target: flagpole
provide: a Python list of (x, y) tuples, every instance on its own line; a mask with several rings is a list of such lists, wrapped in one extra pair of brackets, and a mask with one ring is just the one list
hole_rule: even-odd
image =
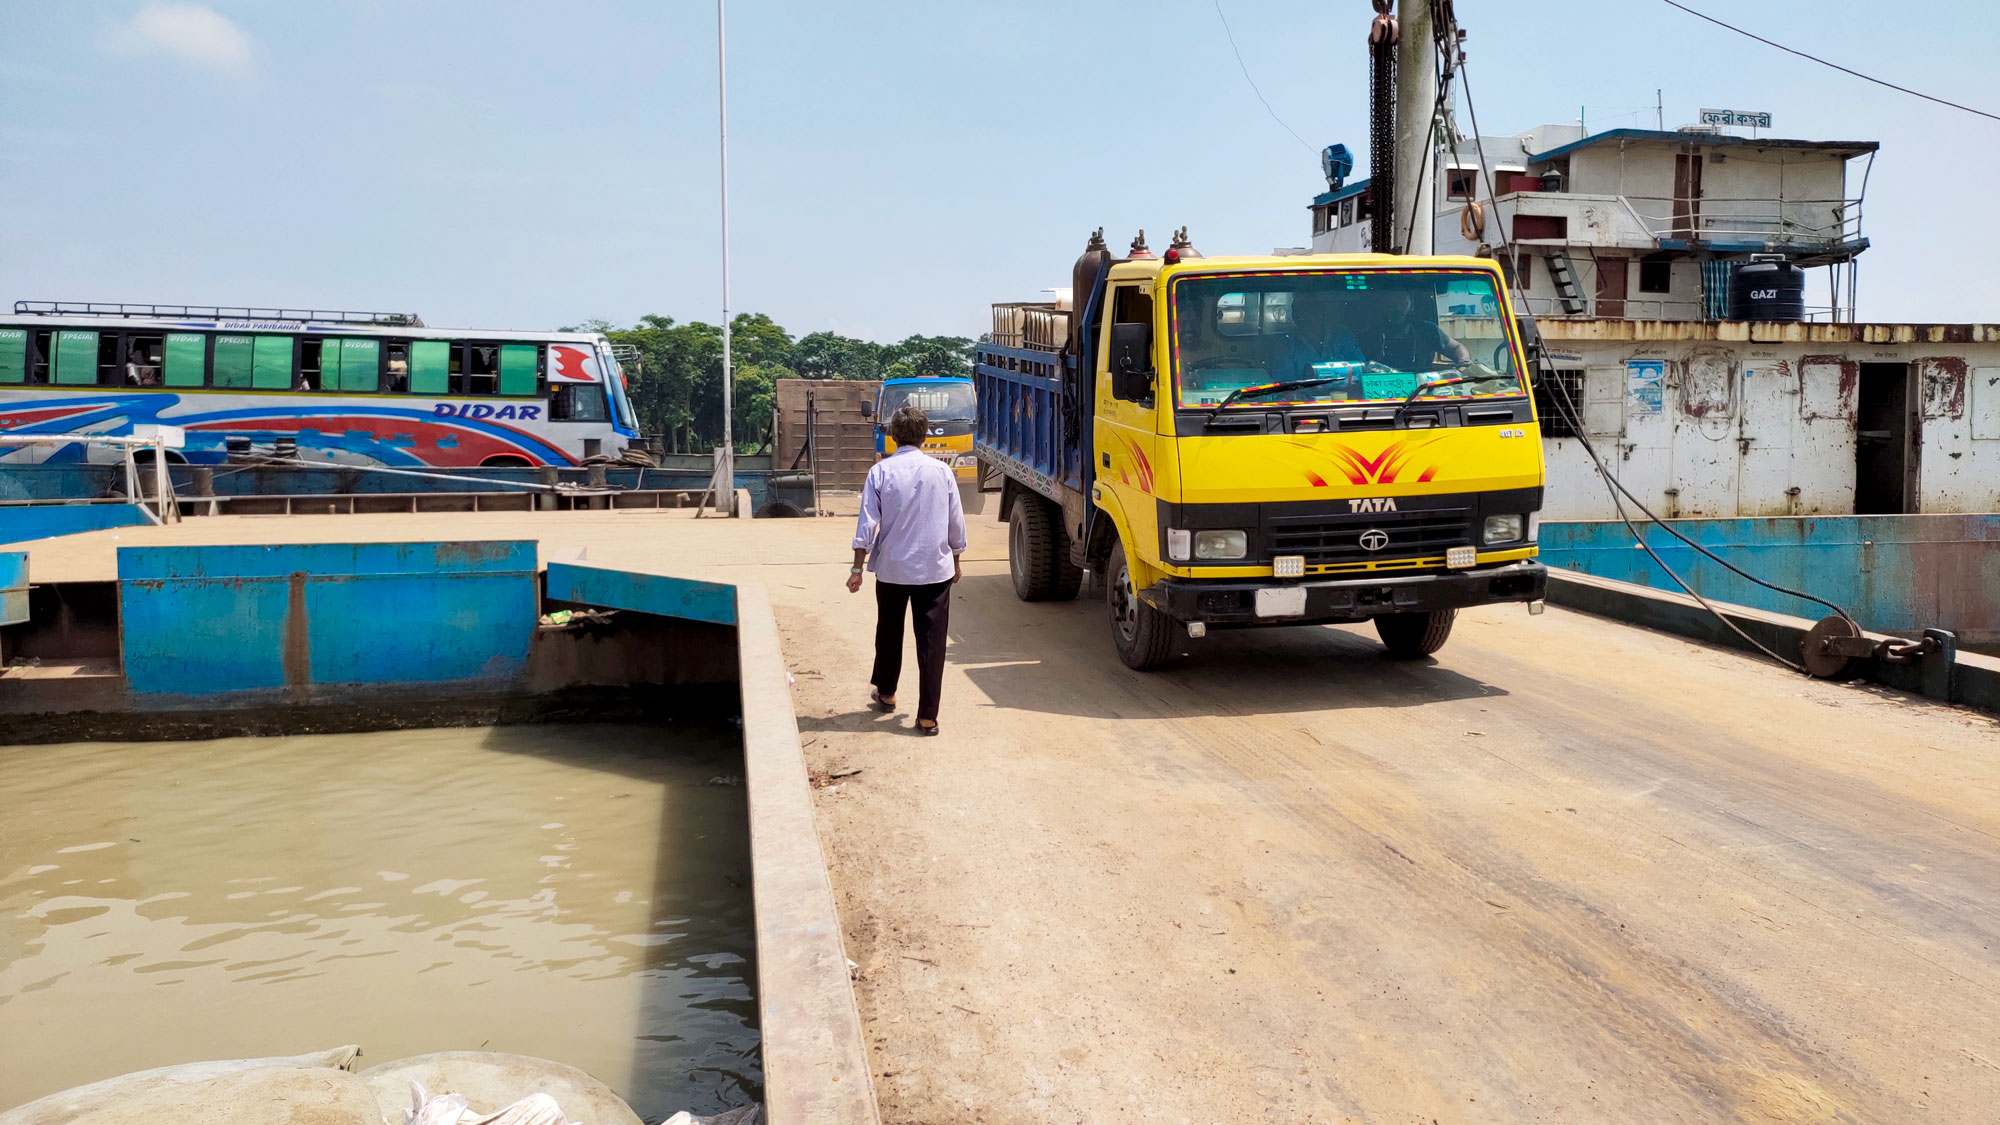
[(726, 510), (734, 505), (733, 378), (731, 347), (729, 251), (729, 204), (727, 143), (726, 60), (724, 14), (724, 0), (717, 0), (718, 88), (720, 171), (721, 262), (722, 272), (722, 426), (721, 477), (726, 489), (716, 497), (718, 507)]

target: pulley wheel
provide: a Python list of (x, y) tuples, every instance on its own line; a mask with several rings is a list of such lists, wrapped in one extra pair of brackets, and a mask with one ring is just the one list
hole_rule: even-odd
[(1846, 678), (1851, 671), (1854, 662), (1852, 657), (1828, 649), (1824, 642), (1830, 640), (1845, 640), (1860, 637), (1860, 632), (1852, 621), (1836, 614), (1819, 620), (1808, 632), (1802, 642), (1801, 661), (1808, 673), (1817, 678), (1830, 679)]

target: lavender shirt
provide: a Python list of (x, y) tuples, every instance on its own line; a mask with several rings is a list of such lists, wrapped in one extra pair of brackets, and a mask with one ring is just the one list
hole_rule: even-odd
[(904, 447), (871, 467), (865, 480), (853, 549), (869, 551), (867, 566), (881, 582), (905, 585), (928, 585), (951, 580), (955, 556), (967, 547), (964, 520), (955, 474), (949, 466), (913, 447)]

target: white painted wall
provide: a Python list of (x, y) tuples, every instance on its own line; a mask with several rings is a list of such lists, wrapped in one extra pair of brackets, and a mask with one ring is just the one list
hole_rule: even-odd
[[(1663, 517), (1850, 514), (1856, 473), (1854, 421), (1858, 363), (1907, 363), (1915, 374), (1913, 408), (1920, 417), (1917, 478), (1920, 510), (1927, 513), (2000, 512), (2000, 343), (1870, 343), (1600, 340), (1583, 338), (1603, 322), (1542, 323), (1559, 368), (1585, 371), (1585, 430), (1622, 480)], [(1610, 519), (1616, 516), (1604, 487), (1575, 439), (1545, 439), (1548, 470), (1546, 519)], [(1659, 413), (1651, 413), (1633, 396), (1633, 362), (1663, 361), (1666, 381)], [(1717, 335), (1746, 335), (1743, 324), (1714, 326)]]

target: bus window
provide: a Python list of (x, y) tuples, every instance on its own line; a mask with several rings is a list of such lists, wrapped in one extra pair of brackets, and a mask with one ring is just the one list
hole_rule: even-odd
[(252, 386), (256, 389), (286, 390), (293, 386), (294, 338), (282, 336), (259, 336), (254, 338), (252, 369)]
[(201, 387), (205, 381), (206, 349), (206, 336), (198, 333), (176, 333), (167, 335), (164, 340), (164, 385), (171, 387)]
[(0, 329), (0, 384), (21, 384), (27, 381), (28, 367), (28, 334), (26, 329)]
[[(338, 346), (336, 341), (313, 339), (301, 339), (298, 346), (298, 377), (292, 389), (304, 391), (330, 389), (338, 368)], [(328, 371), (329, 358), (332, 362), (333, 372)]]
[(156, 387), (161, 385), (161, 369), (163, 361), (164, 337), (155, 335), (135, 335), (127, 338), (125, 365), (121, 382), (127, 386)]
[(494, 344), (468, 343), (460, 346), (463, 353), (461, 365), (462, 373), (458, 381), (458, 394), (492, 394), (496, 392), (499, 373), (499, 346)]
[(556, 388), (549, 400), (549, 417), (551, 421), (590, 422), (605, 422), (610, 420), (603, 386), (593, 384), (565, 384)]
[(380, 341), (372, 339), (343, 339), (329, 338), (321, 342), (319, 363), (320, 379), (317, 389), (323, 392), (374, 392), (379, 389), (380, 366)]
[(30, 355), (29, 384), (46, 385), (51, 381), (51, 369), (54, 350), (54, 333), (46, 329), (33, 334)]
[(536, 394), (540, 372), (539, 346), (531, 344), (507, 344), (500, 347), (499, 394), (523, 396)]
[(214, 386), (220, 388), (249, 388), (252, 384), (254, 338), (248, 336), (217, 335), (214, 346)]
[(95, 384), (98, 380), (99, 332), (63, 330), (56, 333), (55, 357), (53, 382), (60, 384)]
[(452, 369), (452, 346), (448, 341), (422, 340), (413, 342), (410, 347), (409, 392), (415, 394), (440, 395), (449, 394)]
[(384, 363), (385, 389), (391, 393), (402, 393), (408, 390), (409, 362), (409, 341), (389, 341), (384, 344)]

